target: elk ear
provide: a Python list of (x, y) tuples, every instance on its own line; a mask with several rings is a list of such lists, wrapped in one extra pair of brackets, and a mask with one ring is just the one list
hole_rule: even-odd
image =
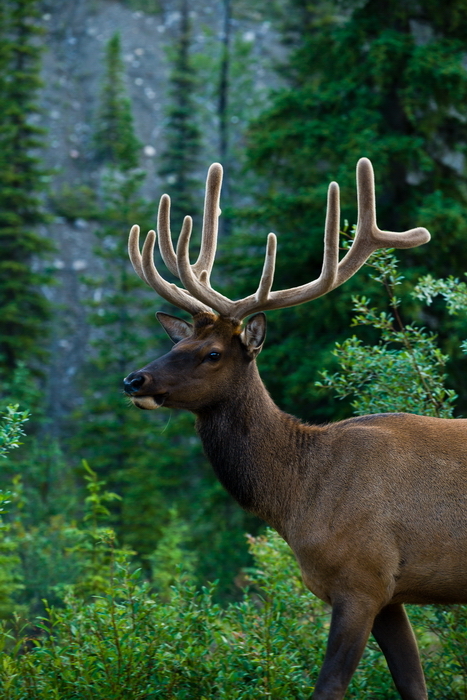
[(266, 335), (266, 317), (264, 313), (260, 312), (251, 317), (242, 332), (241, 339), (246, 348), (249, 355), (253, 360), (261, 351)]
[(177, 343), (183, 339), (190, 337), (193, 332), (193, 325), (177, 317), (161, 312), (157, 312), (156, 316), (161, 325), (174, 343)]

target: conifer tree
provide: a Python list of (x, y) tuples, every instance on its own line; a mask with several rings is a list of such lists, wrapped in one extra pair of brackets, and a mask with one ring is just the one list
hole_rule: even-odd
[[(441, 6), (433, 1), (418, 3), (413, 0), (393, 0), (383, 5), (376, 0), (346, 3), (353, 10), (347, 19), (341, 15), (332, 20), (316, 16), (316, 10), (301, 0), (293, 0), (292, 5), (300, 10), (302, 31), (286, 72), (290, 86), (277, 94), (270, 110), (253, 126), (250, 152), (251, 162), (267, 173), (272, 192), (283, 191), (287, 198), (287, 209), (308, 207), (310, 220), (320, 221), (314, 212), (329, 179), (336, 179), (344, 189), (344, 196), (353, 198), (355, 163), (363, 154), (374, 160), (377, 171), (380, 217), (388, 228), (405, 228), (416, 220), (440, 232), (432, 245), (440, 255), (435, 273), (459, 273), (459, 253), (467, 220), (464, 171), (467, 71), (463, 64), (463, 48), (467, 39), (467, 2), (452, 0)], [(356, 208), (347, 206), (344, 211), (352, 215)], [(425, 253), (417, 250), (415, 258)], [(274, 196), (267, 201), (274, 205)]]
[[(229, 103), (231, 60), (231, 27), (232, 19), (231, 0), (224, 0), (223, 5), (223, 27), (221, 45), (221, 55), (219, 76), (217, 109), (219, 122), (219, 159), (224, 168), (223, 187), (223, 199), (228, 206), (230, 198), (230, 177), (229, 110)], [(230, 217), (225, 215), (219, 220), (221, 236), (225, 236), (231, 233), (231, 222)]]
[(8, 0), (0, 5), (0, 102), (2, 106), (0, 114), (0, 314), (0, 367), (9, 371), (18, 362), (38, 355), (39, 341), (45, 336), (44, 325), (48, 316), (48, 304), (38, 287), (47, 281), (47, 276), (32, 265), (51, 248), (51, 244), (37, 232), (37, 226), (47, 221), (40, 195), (45, 186), (46, 176), (37, 153), (42, 144), (43, 130), (32, 122), (38, 113), (37, 93), (41, 84), (39, 76), (41, 50), (36, 41), (40, 31), (37, 25), (39, 6), (38, 0)]
[[(249, 142), (249, 165), (268, 182), (250, 219), (263, 230), (274, 230), (280, 235), (276, 288), (303, 283), (320, 275), (326, 191), (329, 181), (336, 180), (341, 185), (342, 219), (356, 222), (355, 189), (355, 166), (359, 157), (368, 155), (375, 164), (378, 220), (386, 229), (401, 230), (424, 224), (434, 235), (428, 246), (405, 253), (401, 265), (414, 276), (425, 264), (434, 275), (463, 274), (465, 267), (464, 244), (467, 225), (467, 182), (464, 168), (467, 77), (463, 60), (467, 34), (467, 1), (449, 0), (441, 5), (433, 0), (421, 4), (412, 0), (397, 0), (336, 3), (333, 16), (325, 3), (314, 7), (303, 0), (291, 0), (287, 36), (293, 45), (288, 64), (281, 69), (288, 85), (274, 94), (271, 106), (251, 127)], [(277, 314), (271, 333), (277, 347), (269, 346), (261, 362), (267, 364), (271, 387), (282, 406), (309, 418), (336, 416), (336, 406), (323, 405), (310, 384), (317, 371), (329, 362), (329, 347), (350, 322), (350, 296), (369, 282), (362, 271), (341, 289), (307, 306)], [(257, 262), (244, 261), (257, 275), (262, 263), (258, 255)]]
[(166, 150), (162, 153), (159, 174), (166, 180), (164, 188), (171, 197), (172, 201), (171, 217), (175, 231), (179, 229), (185, 215), (196, 215), (199, 211), (199, 195), (197, 189), (196, 173), (201, 142), (201, 133), (196, 121), (197, 110), (194, 97), (197, 81), (190, 55), (191, 36), (192, 31), (187, 0), (181, 0), (180, 11), (180, 27), (174, 50), (172, 71), (170, 78), (170, 92), (171, 102), (167, 113), (166, 134)]
[[(80, 428), (72, 441), (76, 453), (87, 458), (94, 469), (107, 477), (112, 488), (125, 492), (122, 482), (128, 475), (130, 461), (139, 473), (147, 466), (151, 452), (149, 429), (144, 436), (138, 435), (141, 428), (141, 417), (130, 409), (120, 391), (122, 379), (149, 351), (154, 342), (144, 330), (153, 322), (149, 312), (151, 305), (128, 260), (127, 243), (129, 228), (137, 221), (145, 231), (152, 225), (154, 212), (149, 204), (143, 200), (139, 192), (145, 173), (137, 168), (139, 144), (135, 134), (131, 106), (125, 89), (124, 74), (119, 35), (115, 34), (107, 43), (105, 66), (95, 138), (96, 155), (101, 165), (100, 178), (97, 189), (97, 199), (88, 215), (98, 218), (96, 255), (103, 265), (103, 277), (87, 280), (91, 292), (90, 321), (94, 329), (95, 342), (90, 350), (90, 360), (83, 372), (84, 404), (77, 417)], [(120, 534), (125, 526), (120, 517)], [(131, 505), (131, 497), (124, 502)]]
[(95, 136), (96, 154), (100, 160), (123, 171), (138, 167), (138, 151), (141, 145), (135, 135), (130, 101), (125, 91), (124, 80), (124, 68), (121, 56), (121, 43), (119, 34), (115, 33), (109, 41), (106, 47), (105, 66), (106, 70), (104, 82), (102, 89), (98, 121)]

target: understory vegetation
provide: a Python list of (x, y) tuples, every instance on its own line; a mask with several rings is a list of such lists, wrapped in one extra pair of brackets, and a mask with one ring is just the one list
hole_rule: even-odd
[[(14, 604), (21, 590), (28, 585), (27, 546), (36, 551), (43, 535), (38, 528), (24, 528), (21, 523), (21, 484), (17, 479), (10, 494), (2, 494), (3, 509), (8, 509), (10, 517), (2, 522), (0, 598), (5, 614), (0, 644), (3, 651), (0, 674), (5, 700), (42, 700), (46, 698), (104, 700), (179, 698), (256, 700), (263, 697), (276, 700), (309, 698), (324, 655), (330, 619), (329, 608), (304, 588), (297, 565), (288, 547), (274, 531), (268, 529), (263, 535), (246, 537), (253, 565), (243, 570), (241, 600), (222, 605), (215, 598), (216, 583), (200, 587), (194, 577), (193, 551), (185, 550), (186, 527), (175, 511), (149, 561), (150, 575), (138, 565), (134, 552), (119, 544), (108, 506), (117, 498), (85, 461), (86, 496), (82, 521), (73, 523), (55, 522), (54, 558), (61, 558), (67, 577), (48, 588), (42, 615), (33, 618), (25, 605)], [(341, 369), (332, 375), (323, 371), (319, 387), (334, 391), (341, 397), (352, 395), (354, 413), (402, 410), (450, 418), (456, 393), (445, 387), (447, 357), (438, 349), (436, 336), (412, 324), (403, 324), (399, 288), (404, 285), (393, 251), (379, 251), (369, 260), (372, 275), (387, 290), (389, 310), (373, 309), (370, 299), (354, 297), (354, 325), (369, 325), (382, 334), (378, 343), (369, 346), (354, 336), (334, 349)], [(409, 613), (418, 638), (431, 698), (463, 700), (467, 697), (467, 606), (409, 606)], [(348, 697), (398, 699), (382, 654), (371, 639), (348, 692)], [(457, 279), (436, 280), (426, 275), (410, 293), (430, 303), (441, 294), (452, 314), (467, 312), (467, 286)], [(4, 413), (1, 434), (3, 452), (18, 446), (27, 415), (10, 405)], [(394, 375), (405, 379), (395, 383)]]

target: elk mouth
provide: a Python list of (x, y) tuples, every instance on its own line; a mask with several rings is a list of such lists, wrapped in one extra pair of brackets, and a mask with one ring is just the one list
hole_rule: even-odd
[(143, 410), (153, 410), (163, 406), (166, 399), (168, 395), (167, 392), (162, 394), (139, 396), (134, 396), (130, 397), (134, 405), (139, 408)]

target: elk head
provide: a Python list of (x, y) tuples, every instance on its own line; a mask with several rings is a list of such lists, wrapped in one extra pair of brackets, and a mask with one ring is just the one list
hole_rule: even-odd
[[(124, 380), (125, 392), (130, 395), (135, 406), (145, 409), (152, 409), (162, 406), (187, 409), (195, 412), (214, 405), (230, 395), (237, 381), (244, 381), (248, 366), (260, 351), (264, 340), (266, 326), (264, 313), (255, 314), (243, 330), (238, 320), (204, 312), (196, 314), (192, 324), (159, 311), (157, 318), (175, 344), (172, 351), (138, 371), (131, 374)], [(245, 368), (244, 372), (237, 372), (242, 364)]]
[[(209, 281), (216, 251), (222, 170), (221, 164), (212, 164), (207, 177), (201, 248), (197, 261), (191, 265), (188, 251), (192, 225), (191, 217), (185, 216), (176, 251), (173, 247), (170, 229), (170, 199), (166, 194), (161, 197), (158, 216), (158, 233), (161, 256), (170, 272), (182, 281), (183, 289), (162, 279), (154, 264), (156, 233), (152, 230), (148, 232), (141, 254), (139, 248), (139, 226), (132, 226), (129, 241), (129, 255), (136, 273), (162, 297), (193, 316), (193, 324), (164, 313), (156, 315), (175, 345), (171, 352), (128, 376), (124, 381), (124, 390), (138, 408), (152, 409), (162, 406), (187, 409), (197, 412), (220, 401), (245, 381), (264, 342), (266, 327), (264, 311), (294, 306), (324, 295), (350, 278), (377, 248), (411, 248), (427, 242), (430, 236), (426, 229), (419, 227), (400, 233), (380, 231), (376, 222), (373, 168), (369, 160), (362, 157), (357, 166), (358, 223), (355, 239), (343, 259), (339, 262), (339, 232), (340, 214), (338, 185), (334, 181), (329, 185), (325, 231), (323, 264), (320, 276), (315, 280), (298, 287), (272, 292), (277, 242), (273, 232), (268, 237), (263, 271), (256, 293), (237, 301), (232, 301), (212, 288)], [(242, 319), (254, 313), (243, 329)]]

